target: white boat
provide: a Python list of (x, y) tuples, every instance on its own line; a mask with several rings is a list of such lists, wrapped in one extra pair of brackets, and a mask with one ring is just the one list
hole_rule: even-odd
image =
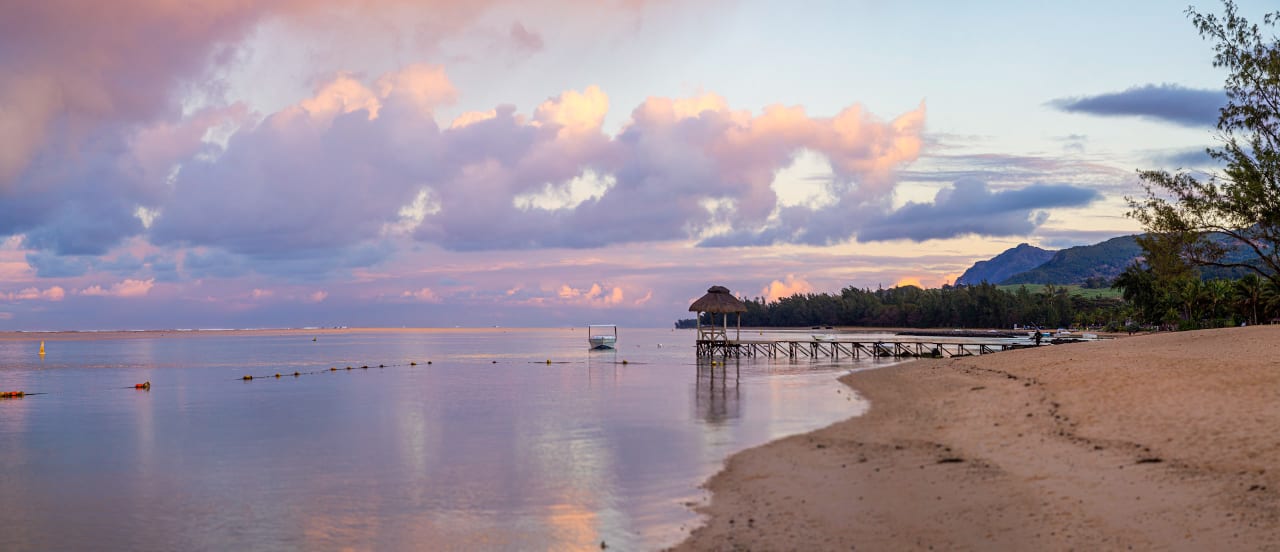
[(814, 341), (823, 342), (830, 342), (837, 341), (837, 336), (833, 334), (812, 334), (811, 336)]
[(591, 349), (614, 349), (617, 341), (617, 325), (588, 325), (588, 338)]

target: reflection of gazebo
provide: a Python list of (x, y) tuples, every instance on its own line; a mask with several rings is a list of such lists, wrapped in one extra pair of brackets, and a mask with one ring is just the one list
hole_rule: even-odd
[[(742, 313), (747, 311), (746, 305), (740, 300), (733, 296), (727, 288), (718, 285), (709, 288), (707, 294), (696, 301), (689, 307), (689, 311), (697, 313), (697, 336), (699, 356), (715, 354), (717, 352), (727, 355), (732, 346), (727, 336), (729, 313), (737, 313), (737, 320), (734, 342), (739, 339)], [(702, 313), (709, 313), (709, 325), (704, 326), (702, 322)], [(717, 325), (716, 314), (721, 314), (721, 325)]]

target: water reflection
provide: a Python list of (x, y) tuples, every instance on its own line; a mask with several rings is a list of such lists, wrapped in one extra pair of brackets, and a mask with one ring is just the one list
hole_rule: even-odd
[(741, 416), (740, 392), (741, 366), (741, 359), (714, 360), (699, 358), (697, 362), (695, 393), (695, 409), (701, 419), (710, 425), (722, 425)]
[[(266, 335), (177, 335), (59, 339), (42, 365), (26, 343), (0, 343), (0, 388), (48, 391), (49, 395), (0, 403), (0, 527), (6, 527), (6, 549), (458, 549), (598, 549), (602, 540), (612, 549), (656, 549), (676, 543), (697, 518), (684, 505), (730, 453), (788, 434), (814, 429), (851, 415), (846, 396), (835, 393), (840, 366), (729, 359), (728, 364), (695, 363), (692, 332), (629, 330), (619, 335), (619, 350), (588, 352), (581, 330), (367, 331)], [(243, 373), (291, 373), (298, 369), (302, 377), (241, 381)], [(330, 373), (329, 366), (387, 367)], [(150, 393), (130, 388), (150, 379)]]

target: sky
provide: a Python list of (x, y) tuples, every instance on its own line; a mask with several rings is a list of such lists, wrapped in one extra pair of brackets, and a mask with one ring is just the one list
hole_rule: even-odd
[[(1126, 198), (1141, 195), (1138, 169), (1214, 170), (1209, 157), (1225, 75), (1185, 14), (1186, 1), (1031, 3), (1024, 2), (663, 0), (291, 0), (188, 3), (175, 0), (13, 0), (0, 20), (0, 330), (86, 330), (183, 328), (553, 326), (605, 323), (667, 327), (713, 284), (750, 299), (910, 284), (933, 287), (952, 282), (970, 265), (1023, 242), (1051, 249), (1088, 244), (1140, 230), (1126, 215)], [(1260, 23), (1269, 3), (1245, 0), (1240, 14)], [(1203, 2), (1198, 10), (1219, 13), (1222, 5)]]

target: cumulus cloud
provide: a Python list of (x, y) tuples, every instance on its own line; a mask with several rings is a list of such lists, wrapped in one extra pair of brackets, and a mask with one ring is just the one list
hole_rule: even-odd
[[(287, 0), (268, 2), (216, 2), (196, 10), (162, 0), (125, 0), (96, 4), (58, 0), (19, 0), (7, 3), (0, 24), (0, 168), (0, 236), (25, 235), (28, 247), (61, 255), (100, 255), (129, 237), (146, 234), (158, 209), (168, 202), (171, 180), (194, 156), (215, 157), (219, 149), (208, 141), (210, 133), (225, 134), (254, 122), (245, 107), (225, 100), (227, 73), (248, 55), (246, 42), (267, 23), (301, 29), (319, 29), (344, 24), (343, 32), (323, 35), (353, 38), (361, 32), (412, 32), (414, 44), (430, 44), (463, 33), (496, 7), (521, 4), (510, 0)], [(446, 100), (453, 92), (430, 82), (442, 73), (401, 71), (368, 87), (351, 77), (331, 82), (329, 88), (301, 107), (316, 121), (357, 110), (375, 117), (386, 101), (419, 108)], [(508, 38), (527, 48), (535, 42), (536, 33), (521, 27)], [(378, 21), (387, 25), (350, 26), (352, 12), (359, 12), (359, 22)], [(600, 9), (634, 13), (631, 5), (611, 5)]]
[(975, 180), (961, 180), (937, 193), (932, 203), (909, 202), (893, 212), (867, 221), (858, 235), (858, 241), (877, 241), (904, 238), (916, 241), (950, 238), (967, 235), (990, 236), (1012, 236), (1029, 234), (1048, 219), (1045, 209), (1057, 207), (1079, 207), (1087, 205), (1101, 197), (1096, 191), (1071, 185), (1035, 184), (1019, 189), (993, 191), (983, 182)]
[(766, 301), (771, 302), (797, 294), (809, 293), (814, 290), (813, 286), (807, 281), (801, 278), (796, 278), (793, 274), (789, 274), (782, 280), (774, 280), (762, 289), (761, 295)]
[(593, 283), (590, 288), (580, 289), (566, 284), (561, 286), (557, 289), (556, 294), (562, 303), (586, 306), (611, 306), (621, 304), (624, 300), (624, 290), (620, 287), (607, 288), (598, 283)]
[(31, 301), (35, 300), (54, 301), (54, 302), (63, 300), (66, 294), (64, 289), (59, 286), (52, 286), (43, 290), (36, 287), (26, 288), (16, 292), (4, 293), (0, 293), (0, 298), (11, 302), (18, 301)]
[(105, 288), (100, 285), (95, 285), (79, 290), (76, 294), (84, 296), (103, 296), (127, 298), (132, 298), (146, 296), (154, 285), (154, 279), (143, 280), (128, 279)]
[(429, 288), (423, 288), (416, 290), (403, 291), (402, 297), (418, 301), (432, 303), (437, 303), (441, 301), (441, 297), (436, 292)]
[(229, 252), (261, 257), (320, 256), (379, 237), (385, 225), (397, 220), (402, 207), (413, 205), (423, 190), (421, 183), (443, 169), (432, 163), (432, 151), (440, 155), (439, 133), (430, 112), (441, 102), (451, 101), (454, 90), (440, 67), (414, 66), (378, 78), (370, 87), (343, 75), (319, 88), (315, 96), (270, 116), (258, 126), (235, 133), (219, 157), (189, 160), (174, 180), (171, 196), (162, 204), (150, 231), (154, 243), (221, 247)]
[[(650, 97), (635, 106), (612, 106), (607, 92), (593, 85), (563, 92), (522, 110), (506, 104), (437, 121), (437, 114), (460, 94), (441, 66), (410, 64), (382, 74), (328, 73), (306, 97), (274, 112), (256, 113), (238, 103), (188, 110), (181, 88), (195, 79), (205, 80), (234, 61), (234, 48), (266, 18), (290, 19), (353, 6), (378, 10), (385, 3), (357, 0), (221, 5), (197, 18), (189, 32), (171, 31), (194, 16), (151, 0), (128, 0), (109, 10), (70, 15), (25, 4), (18, 17), (56, 28), (65, 43), (19, 29), (7, 17), (0, 27), (23, 35), (15, 42), (0, 32), (0, 48), (19, 43), (18, 54), (32, 46), (31, 71), (0, 71), (0, 105), (23, 112), (0, 132), (19, 132), (31, 151), (10, 147), (0, 187), (0, 235), (22, 235), (28, 263), (40, 277), (77, 277), (102, 269), (141, 281), (237, 277), (255, 273), (319, 280), (338, 270), (372, 267), (411, 247), (463, 251), (601, 247), (620, 244), (691, 240), (701, 245), (830, 244), (857, 239), (888, 239), (865, 225), (870, 219), (918, 233), (887, 213), (900, 173), (921, 157), (926, 106), (883, 119), (854, 103), (831, 115), (812, 115), (800, 106), (771, 105), (759, 110), (734, 109), (726, 98), (709, 92), (685, 98)], [(774, 183), (801, 155), (819, 157), (829, 171), (804, 202), (779, 200)], [(498, 1), (463, 3), (426, 1), (449, 26), (473, 21)], [(107, 251), (131, 240), (142, 240), (160, 251), (102, 262)], [(622, 287), (580, 290), (577, 298), (621, 302)], [(532, 49), (542, 37), (517, 22), (509, 37)], [(92, 15), (110, 23), (99, 35), (75, 36)], [(603, 129), (610, 110), (631, 109), (617, 132)], [(100, 50), (102, 55), (76, 62), (78, 52)], [(12, 68), (16, 55), (0, 57), (0, 70)], [(627, 288), (627, 295), (643, 303), (643, 289)], [(158, 25), (166, 29), (157, 37), (138, 31)], [(114, 289), (94, 286), (81, 291), (106, 295)], [(101, 77), (119, 69), (123, 82)], [(67, 124), (51, 124), (56, 112)]]
[(1192, 127), (1211, 127), (1216, 124), (1220, 108), (1226, 103), (1225, 91), (1187, 88), (1179, 85), (1166, 83), (1158, 85), (1154, 84), (1133, 87), (1123, 91), (1089, 96), (1052, 99), (1047, 105), (1066, 112), (1105, 116), (1135, 116)]

